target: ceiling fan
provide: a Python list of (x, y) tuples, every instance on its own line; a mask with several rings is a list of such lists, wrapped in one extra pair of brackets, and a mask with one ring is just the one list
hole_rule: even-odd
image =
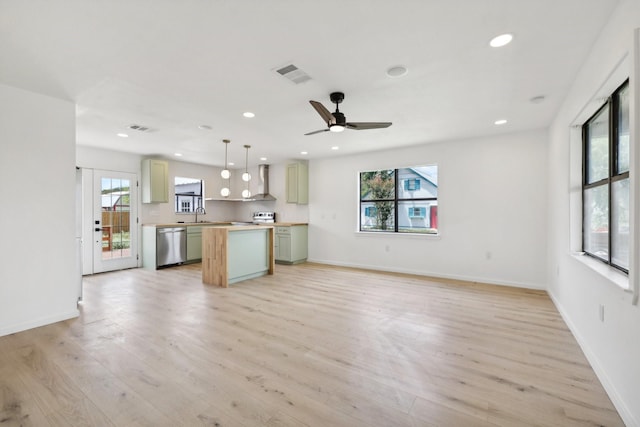
[(336, 110), (333, 114), (328, 110), (319, 102), (311, 100), (310, 103), (327, 124), (327, 128), (307, 133), (304, 135), (311, 135), (328, 131), (337, 132), (341, 132), (346, 128), (358, 130), (385, 128), (391, 126), (392, 122), (346, 122), (346, 119), (343, 113), (339, 111), (339, 105), (344, 99), (344, 93), (340, 92), (334, 92), (330, 94), (331, 102), (336, 104)]

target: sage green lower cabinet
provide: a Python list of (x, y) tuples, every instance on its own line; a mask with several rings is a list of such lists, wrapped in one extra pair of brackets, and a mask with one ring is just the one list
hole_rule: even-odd
[(269, 257), (271, 252), (269, 234), (270, 229), (262, 230), (233, 231), (228, 233), (228, 283), (230, 284), (264, 275), (268, 273), (270, 266)]
[(223, 287), (227, 287), (231, 284), (269, 274), (274, 274), (274, 254), (273, 250), (274, 240), (273, 226), (251, 225), (253, 226), (228, 226), (204, 228), (202, 234), (203, 247), (202, 260), (202, 280), (205, 284)]
[(188, 226), (187, 229), (187, 262), (196, 261), (200, 261), (202, 258), (202, 226)]
[(308, 225), (292, 225), (290, 226), (275, 226), (275, 247), (274, 252), (275, 258), (275, 262), (279, 264), (298, 264), (306, 261), (308, 254)]

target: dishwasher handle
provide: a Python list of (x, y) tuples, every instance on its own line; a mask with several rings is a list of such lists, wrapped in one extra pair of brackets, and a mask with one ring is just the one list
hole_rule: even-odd
[(157, 232), (161, 234), (170, 233), (182, 233), (186, 232), (186, 228), (182, 227), (180, 228), (161, 228), (157, 229)]

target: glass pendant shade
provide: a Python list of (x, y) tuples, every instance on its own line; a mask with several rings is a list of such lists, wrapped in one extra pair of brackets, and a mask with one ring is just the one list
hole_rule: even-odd
[[(225, 164), (224, 168), (220, 173), (221, 177), (225, 180), (229, 180), (231, 175), (230, 171), (228, 168), (228, 156), (227, 158), (228, 147), (230, 140), (224, 138), (223, 142), (225, 145)], [(223, 183), (223, 187), (220, 191), (221, 196), (226, 198), (230, 196), (229, 182), (225, 182), (227, 183)]]
[(242, 175), (242, 180), (246, 182), (247, 182), (247, 188), (241, 192), (244, 199), (251, 197), (251, 193), (249, 189), (249, 181), (251, 180), (251, 176), (248, 172), (248, 153), (250, 146), (251, 145), (243, 145), (246, 150), (245, 171)]

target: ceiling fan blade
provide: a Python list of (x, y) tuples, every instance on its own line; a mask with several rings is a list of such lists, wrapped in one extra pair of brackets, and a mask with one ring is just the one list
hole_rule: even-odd
[(303, 134), (306, 135), (313, 135), (318, 133), (325, 132), (329, 131), (328, 127), (327, 129), (325, 129), (314, 131), (307, 133)]
[(359, 130), (386, 128), (393, 124), (390, 122), (349, 122), (351, 123), (346, 123), (346, 127), (350, 129)]
[(325, 122), (325, 123), (330, 124), (335, 123), (335, 119), (332, 113), (323, 106), (320, 102), (314, 101), (311, 100), (310, 103), (317, 112), (318, 112)]

